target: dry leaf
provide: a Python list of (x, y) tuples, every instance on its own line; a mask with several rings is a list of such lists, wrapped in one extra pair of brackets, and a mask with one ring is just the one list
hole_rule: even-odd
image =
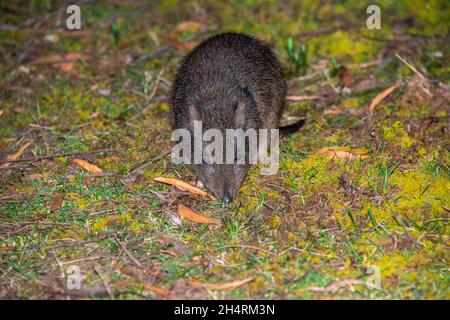
[(82, 159), (74, 159), (73, 162), (74, 162), (81, 167), (87, 171), (95, 174), (99, 174), (103, 172), (100, 168)]
[(345, 110), (342, 110), (342, 108), (335, 106), (333, 106), (328, 109), (324, 110), (324, 114), (329, 115), (334, 115), (342, 113)]
[(42, 179), (42, 174), (34, 173), (32, 174), (31, 174), (25, 177), (26, 180), (31, 181)]
[(353, 77), (348, 68), (344, 66), (343, 65), (340, 69), (339, 74), (339, 81), (341, 86), (343, 87), (347, 87), (347, 88), (351, 87), (351, 86), (353, 82)]
[(300, 101), (313, 100), (318, 100), (323, 98), (321, 97), (316, 95), (313, 95), (309, 96), (287, 96), (286, 100), (296, 102)]
[(0, 117), (4, 114), (4, 110), (0, 110)]
[(174, 178), (170, 178), (158, 177), (153, 180), (171, 185), (172, 185), (183, 191), (189, 192), (202, 197), (208, 197), (213, 200), (216, 200), (216, 198), (210, 195), (206, 192), (205, 191), (194, 186), (188, 183)]
[(209, 224), (220, 225), (220, 223), (218, 220), (196, 213), (187, 207), (183, 205), (180, 204), (178, 207), (178, 214), (182, 217), (193, 222), (194, 222), (202, 224)]
[(327, 147), (319, 150), (318, 153), (319, 154), (325, 155), (328, 159), (354, 159), (358, 158), (365, 159), (369, 158), (369, 150), (360, 148), (358, 149), (352, 149), (348, 147)]
[(391, 94), (394, 90), (400, 86), (399, 82), (387, 88), (378, 94), (372, 101), (369, 107), (369, 111), (372, 112), (373, 112), (374, 108), (381, 103), (381, 101)]
[(78, 59), (82, 59), (87, 60), (91, 58), (91, 56), (87, 54), (83, 53), (69, 53), (65, 55), (57, 54), (50, 55), (42, 58), (37, 59), (31, 62), (31, 64), (48, 64), (61, 63), (74, 62), (78, 60)]
[(381, 59), (376, 59), (378, 60), (374, 60), (366, 62), (355, 64), (346, 65), (351, 69), (363, 69), (368, 68), (375, 67), (380, 65), (382, 61)]
[(221, 283), (215, 284), (197, 284), (200, 286), (210, 290), (231, 290), (239, 287), (255, 279), (254, 277), (250, 277), (240, 280), (232, 281), (234, 282), (225, 283), (219, 284)]
[(68, 63), (62, 63), (58, 65), (58, 67), (61, 71), (69, 73), (74, 69), (74, 63), (70, 62), (66, 62)]
[[(27, 143), (21, 146), (17, 152), (11, 155), (8, 155), (6, 158), (7, 161), (12, 161), (16, 160), (21, 156), (22, 156), (25, 151), (32, 143), (33, 142), (27, 142)], [(9, 166), (12, 164), (10, 163), (5, 163), (1, 165), (0, 168), (4, 168)]]
[(96, 112), (95, 112), (89, 116), (89, 119), (94, 119), (98, 117), (101, 113), (98, 111)]
[(30, 73), (30, 69), (25, 66), (22, 65), (18, 67), (18, 71), (22, 72), (23, 73), (28, 74)]
[(89, 30), (68, 30), (62, 29), (64, 30), (58, 30), (57, 33), (63, 35), (61, 36), (74, 37), (87, 37), (91, 35), (93, 33)]
[(168, 296), (169, 294), (170, 293), (166, 290), (162, 288), (147, 284), (144, 284), (144, 289), (164, 296)]
[(366, 281), (364, 281), (356, 279), (345, 279), (340, 281), (334, 282), (323, 288), (317, 287), (310, 287), (309, 289), (310, 291), (321, 292), (328, 292), (333, 293), (337, 292), (340, 288), (344, 286), (361, 285), (366, 285)]
[(178, 50), (184, 52), (188, 52), (192, 50), (197, 46), (197, 42), (182, 42), (172, 37), (166, 35), (160, 34), (159, 36), (166, 42), (170, 45), (174, 47)]
[(204, 29), (206, 27), (203, 24), (195, 21), (185, 21), (180, 23), (176, 26), (174, 28), (170, 33), (171, 36), (174, 36), (179, 33), (185, 31), (189, 30), (196, 31), (200, 31)]
[(61, 208), (63, 201), (63, 199), (59, 193), (56, 193), (53, 199), (53, 200), (50, 211), (53, 212), (57, 212)]
[(76, 60), (82, 59), (87, 60), (91, 58), (91, 56), (87, 54), (81, 53), (69, 53), (65, 55), (56, 54), (41, 58), (30, 63), (33, 64), (52, 64), (60, 70), (64, 72), (71, 73), (74, 68)]

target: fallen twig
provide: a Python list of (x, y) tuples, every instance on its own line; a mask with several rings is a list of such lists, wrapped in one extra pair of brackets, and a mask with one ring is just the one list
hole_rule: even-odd
[(316, 292), (333, 293), (337, 292), (341, 287), (348, 286), (352, 287), (354, 285), (367, 285), (366, 281), (355, 279), (345, 279), (340, 281), (334, 282), (325, 287), (321, 288), (322, 287), (310, 287), (309, 290), (312, 291)]
[(135, 258), (131, 255), (131, 254), (120, 241), (116, 234), (113, 236), (115, 240), (121, 248), (129, 257), (138, 267), (142, 268), (142, 264)]
[(95, 267), (94, 265), (94, 269), (98, 275), (102, 282), (111, 300), (115, 299), (113, 290), (110, 287), (104, 278), (102, 274), (96, 265)]
[(343, 23), (332, 27), (323, 28), (321, 29), (317, 29), (301, 34), (300, 34), (298, 38), (302, 41), (304, 41), (309, 40), (309, 39), (314, 37), (332, 34), (339, 31), (344, 31), (352, 28), (356, 26), (355, 24), (351, 23)]
[[(166, 45), (166, 46), (161, 47), (152, 52), (147, 53), (141, 56), (134, 61), (136, 62), (140, 62), (160, 56), (171, 50), (174, 47), (170, 45)], [(204, 28), (201, 32), (199, 32), (192, 37), (186, 40), (188, 41), (193, 41), (199, 38), (208, 32), (216, 30), (218, 27), (215, 25), (211, 25), (213, 26), (208, 26)]]
[[(109, 172), (111, 173), (107, 173), (91, 174), (83, 175), (84, 178), (92, 178), (105, 177), (109, 177), (114, 176), (120, 173), (118, 172)], [(71, 179), (76, 177), (76, 175), (67, 175), (66, 174), (65, 179)]]
[(0, 167), (0, 170), (9, 170), (22, 169), (30, 167), (30, 164), (28, 164), (26, 165), (10, 166), (4, 167)]
[(375, 60), (361, 63), (345, 65), (349, 68), (352, 69), (363, 69), (368, 68), (375, 67), (381, 64), (382, 60), (381, 59), (377, 59)]
[(76, 289), (70, 290), (66, 290), (59, 292), (47, 292), (48, 294), (57, 295), (63, 295), (73, 297), (86, 297), (93, 296), (100, 297), (107, 296), (109, 295), (107, 291), (103, 288), (88, 288), (86, 289), (82, 289), (78, 290)]
[(36, 162), (38, 161), (52, 159), (60, 157), (66, 157), (78, 155), (84, 155), (100, 153), (104, 153), (116, 151), (117, 150), (111, 149), (102, 149), (100, 150), (96, 150), (84, 152), (63, 153), (45, 156), (35, 157), (31, 158), (27, 158), (12, 160), (0, 160), (0, 163), (6, 163), (25, 162)]
[(422, 80), (426, 80), (426, 79), (414, 66), (409, 63), (397, 53), (395, 53), (395, 56), (406, 65), (419, 76)]
[(220, 247), (220, 250), (227, 248), (238, 248), (247, 249), (251, 249), (259, 251), (264, 252), (271, 255), (273, 254), (272, 252), (266, 249), (260, 248), (256, 246), (242, 244), (238, 244), (236, 245), (225, 245)]
[[(416, 69), (413, 65), (409, 63), (402, 57), (397, 53), (395, 53), (395, 56), (402, 62), (407, 66), (415, 73), (425, 82), (423, 83), (427, 83), (428, 81), (425, 76)], [(422, 89), (428, 96), (432, 97), (432, 95), (428, 88), (422, 87)]]
[(62, 283), (64, 286), (66, 279), (65, 275), (61, 261), (59, 260), (54, 250), (52, 250), (52, 253), (60, 270)]
[(169, 150), (164, 152), (156, 157), (153, 158), (145, 162), (137, 167), (133, 169), (121, 179), (121, 181), (125, 180), (127, 178), (132, 174), (140, 172), (154, 162), (159, 160), (163, 158), (167, 155), (171, 153), (172, 150), (171, 149)]

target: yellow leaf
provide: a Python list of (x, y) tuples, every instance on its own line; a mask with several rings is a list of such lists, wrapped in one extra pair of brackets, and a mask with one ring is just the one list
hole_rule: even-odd
[(399, 82), (387, 88), (378, 94), (372, 101), (369, 107), (369, 111), (372, 112), (373, 112), (374, 108), (381, 103), (381, 101), (391, 94), (394, 90), (400, 86)]
[(319, 150), (318, 153), (323, 155), (329, 159), (354, 159), (358, 158), (365, 159), (369, 158), (369, 154), (368, 156), (369, 150), (360, 148), (356, 149), (352, 149), (348, 147), (327, 147)]
[[(6, 158), (7, 161), (13, 161), (17, 160), (20, 156), (22, 156), (25, 151), (32, 143), (33, 142), (27, 142), (26, 144), (22, 145), (16, 153), (9, 155)], [(4, 168), (10, 166), (11, 163), (4, 163), (4, 164), (0, 166), (0, 168)]]
[(193, 211), (185, 206), (180, 204), (178, 207), (178, 214), (182, 217), (193, 222), (199, 223), (202, 224), (209, 224), (220, 225), (220, 223), (218, 220), (210, 218), (210, 217), (198, 214)]
[(202, 197), (208, 197), (213, 200), (216, 200), (216, 198), (212, 196), (207, 194), (208, 193), (186, 182), (174, 178), (170, 178), (158, 177), (153, 180), (171, 185), (172, 185), (183, 191), (189, 192), (193, 194), (198, 195)]
[(99, 174), (103, 172), (100, 168), (82, 159), (75, 159), (72, 161), (87, 171), (95, 174)]

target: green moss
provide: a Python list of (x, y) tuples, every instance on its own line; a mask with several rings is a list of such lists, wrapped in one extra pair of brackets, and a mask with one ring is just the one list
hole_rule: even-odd
[(409, 136), (403, 125), (402, 121), (395, 121), (392, 125), (385, 123), (382, 127), (382, 137), (386, 140), (398, 146), (403, 149), (407, 149), (411, 147), (415, 141), (414, 139)]
[(398, 211), (406, 214), (419, 215), (422, 210), (424, 215), (426, 211), (434, 218), (440, 217), (444, 212), (443, 207), (448, 207), (450, 203), (450, 183), (447, 176), (440, 175), (435, 177), (421, 170), (412, 170), (414, 171), (402, 172), (398, 171), (393, 174), (390, 179), (393, 185), (398, 188), (398, 196), (395, 200), (395, 207)]
[(343, 31), (339, 31), (319, 39), (312, 39), (307, 43), (311, 47), (311, 51), (315, 52), (318, 54), (326, 56), (335, 57), (339, 59), (345, 59), (354, 63), (356, 63), (371, 60), (378, 50), (378, 45), (367, 40), (365, 41), (361, 40), (358, 35)]

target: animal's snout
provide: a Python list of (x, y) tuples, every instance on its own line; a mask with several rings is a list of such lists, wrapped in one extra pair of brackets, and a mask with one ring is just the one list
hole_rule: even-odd
[(223, 196), (222, 200), (227, 206), (231, 201), (231, 200), (229, 196), (228, 195), (224, 195), (226, 196)]
[(229, 193), (225, 193), (227, 194), (223, 195), (222, 200), (224, 204), (228, 205), (234, 201), (234, 195), (233, 195)]

